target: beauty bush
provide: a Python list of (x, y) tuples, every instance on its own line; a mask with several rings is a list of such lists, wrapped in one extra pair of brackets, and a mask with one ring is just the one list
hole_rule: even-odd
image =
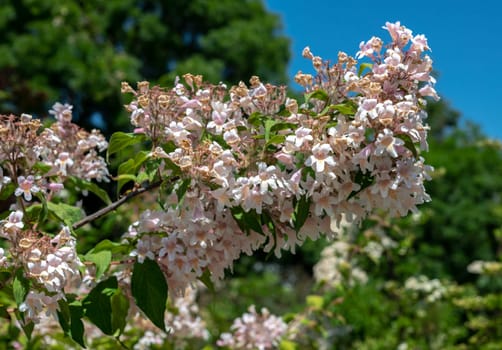
[[(126, 106), (134, 132), (113, 134), (108, 144), (99, 131), (86, 132), (72, 122), (72, 106), (57, 103), (50, 112), (57, 119), (50, 127), (26, 114), (19, 116), (1, 116), (0, 177), (0, 198), (11, 203), (0, 225), (0, 235), (4, 241), (1, 259), (3, 284), (13, 285), (6, 293), (13, 301), (3, 309), (29, 334), (44, 317), (57, 319), (65, 333), (81, 345), (85, 345), (83, 320), (90, 321), (104, 333), (119, 338), (126, 328), (128, 318), (142, 315), (164, 331), (169, 327), (177, 331), (166, 314), (167, 295), (183, 296), (185, 290), (199, 280), (209, 286), (221, 279), (243, 253), (250, 255), (260, 248), (279, 257), (282, 250), (295, 251), (307, 238), (316, 239), (323, 234), (334, 240), (342, 219), (355, 224), (377, 209), (388, 212), (392, 216), (403, 216), (429, 200), (423, 185), (432, 169), (425, 164), (419, 152), (427, 149), (426, 96), (436, 98), (431, 59), (425, 53), (429, 48), (424, 35), (415, 35), (398, 22), (385, 24), (392, 40), (387, 45), (377, 36), (361, 44), (355, 59), (340, 51), (337, 61), (331, 64), (305, 48), (303, 55), (312, 62), (316, 75), (298, 73), (294, 79), (305, 89), (305, 100), (301, 102), (288, 98), (286, 88), (263, 83), (257, 76), (231, 87), (206, 83), (200, 75), (187, 74), (171, 88), (151, 87), (148, 82), (140, 82), (134, 90), (128, 83), (122, 83), (122, 91), (133, 98)], [(103, 241), (82, 257), (75, 252), (80, 228), (146, 191), (155, 197), (152, 206), (142, 212), (138, 220), (132, 223), (120, 242)], [(76, 201), (68, 202), (64, 192), (69, 189), (86, 194), (92, 191), (109, 206), (84, 218)], [(107, 160), (133, 150), (134, 155), (119, 165), (116, 177), (109, 174)], [(98, 183), (115, 180), (121, 197), (113, 204)], [(218, 343), (239, 348), (247, 345), (227, 332)], [(261, 339), (262, 349), (277, 344), (276, 339)], [(280, 329), (269, 334), (282, 335), (287, 326), (274, 318)], [(235, 328), (245, 334), (245, 316)]]

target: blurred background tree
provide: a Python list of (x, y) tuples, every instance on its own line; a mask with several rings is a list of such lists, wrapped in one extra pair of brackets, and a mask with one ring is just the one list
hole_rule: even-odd
[(120, 81), (135, 83), (141, 79), (171, 87), (176, 76), (189, 72), (204, 75), (206, 80), (216, 83), (220, 81), (235, 83), (241, 80), (247, 82), (252, 75), (259, 75), (265, 80), (276, 83), (287, 83), (286, 68), (289, 57), (289, 40), (280, 34), (281, 24), (279, 17), (266, 11), (261, 0), (192, 0), (113, 0), (105, 1), (49, 0), (45, 1), (23, 0), (0, 0), (0, 113), (18, 113), (27, 112), (43, 116), (56, 100), (72, 103), (80, 124), (84, 127), (100, 127), (107, 134), (128, 128), (128, 121), (123, 112), (120, 94)]

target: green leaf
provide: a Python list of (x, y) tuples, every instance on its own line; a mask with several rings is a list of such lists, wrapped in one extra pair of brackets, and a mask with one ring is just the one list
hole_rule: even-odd
[(264, 115), (259, 112), (253, 112), (248, 118), (248, 123), (256, 127), (258, 127), (261, 125), (261, 121), (264, 117)]
[(295, 129), (297, 125), (293, 123), (285, 122), (276, 122), (271, 128), (271, 132), (277, 132), (281, 130), (284, 130), (289, 129), (293, 130)]
[(73, 223), (78, 221), (83, 218), (83, 214), (81, 209), (64, 203), (59, 203), (47, 202), (47, 207), (50, 213), (54, 215), (67, 226), (71, 227)]
[(359, 67), (358, 74), (359, 78), (361, 76), (364, 71), (364, 70), (368, 69), (372, 70), (373, 66), (373, 64), (371, 63), (362, 63)]
[(324, 305), (324, 300), (322, 296), (318, 295), (308, 295), (306, 298), (306, 302), (307, 306), (317, 309), (322, 309)]
[(70, 303), (69, 307), (70, 313), (70, 334), (72, 339), (84, 348), (85, 348), (84, 335), (84, 325), (82, 321), (83, 313), (83, 309), (82, 305), (80, 301), (75, 301)]
[(180, 182), (178, 182), (178, 187), (176, 190), (176, 194), (178, 199), (178, 203), (181, 203), (184, 197), (184, 196), (188, 189), (191, 183), (191, 179), (189, 178), (190, 179), (185, 179)]
[(164, 275), (156, 262), (146, 258), (143, 263), (135, 262), (131, 279), (131, 291), (137, 305), (155, 325), (164, 331), (165, 329), (164, 314), (165, 314), (168, 289)]
[(43, 175), (49, 172), (52, 168), (52, 166), (44, 163), (42, 162), (37, 162), (33, 167), (33, 169), (38, 171), (41, 174), (39, 175)]
[(89, 191), (94, 194), (107, 204), (111, 204), (111, 200), (109, 197), (107, 192), (96, 184), (92, 182), (72, 176), (68, 178), (69, 182), (70, 180), (74, 186), (77, 187), (82, 190), (86, 190)]
[(96, 268), (96, 279), (99, 279), (108, 268), (110, 264), (112, 259), (112, 255), (111, 251), (107, 250), (103, 250), (93, 253), (89, 253), (84, 256), (85, 260), (89, 261), (95, 264)]
[(310, 209), (311, 202), (311, 198), (307, 198), (307, 197), (308, 196), (305, 195), (301, 196), (300, 200), (296, 201), (294, 208), (294, 216), (293, 220), (294, 228), (298, 233), (300, 229), (301, 229), (308, 217)]
[(200, 277), (197, 278), (208, 288), (208, 289), (211, 293), (215, 293), (215, 287), (213, 282), (210, 277), (210, 272), (207, 268)]
[(250, 228), (254, 231), (263, 235), (264, 233), (262, 228), (261, 217), (257, 214), (255, 210), (253, 209), (247, 212), (243, 210), (240, 206), (231, 208), (232, 216), (239, 226), (244, 232), (249, 233)]
[(114, 276), (97, 284), (82, 302), (84, 315), (107, 335), (113, 335), (116, 330), (113, 326), (112, 321), (112, 304), (111, 300), (117, 289), (118, 285), (116, 277)]
[(70, 312), (68, 304), (66, 300), (62, 299), (61, 298), (58, 302), (58, 304), (59, 310), (57, 310), (58, 320), (61, 327), (64, 333), (64, 334), (69, 335), (70, 333)]
[(270, 138), (270, 135), (272, 127), (277, 123), (276, 120), (268, 118), (265, 121), (264, 125), (265, 131), (265, 140), (267, 143)]
[(365, 141), (370, 143), (374, 141), (376, 136), (374, 128), (367, 128), (365, 131)]
[(127, 318), (129, 310), (129, 300), (123, 293), (119, 288), (111, 298), (112, 312), (112, 329), (116, 330), (115, 333), (116, 336), (121, 334), (124, 330), (127, 323)]
[(22, 328), (25, 334), (28, 339), (31, 339), (31, 336), (34, 329), (34, 323), (32, 322), (28, 322), (30, 323), (24, 324), (23, 323)]
[(295, 350), (299, 349), (298, 344), (295, 343), (295, 342), (288, 340), (282, 340), (279, 345), (279, 350)]
[(116, 132), (111, 136), (110, 140), (107, 153), (107, 160), (109, 156), (120, 151), (121, 150), (131, 145), (139, 143), (145, 141), (146, 137), (142, 134), (137, 134), (120, 132)]
[(368, 187), (372, 185), (375, 181), (375, 177), (369, 172), (364, 172), (364, 173), (360, 170), (355, 174), (354, 181), (354, 182), (360, 185), (360, 189), (356, 191), (352, 191), (350, 195), (348, 196), (347, 200), (351, 199), (353, 197)]
[(410, 136), (406, 134), (396, 134), (395, 137), (400, 139), (404, 141), (404, 143), (405, 147), (409, 149), (412, 153), (415, 158), (418, 158), (418, 153), (414, 143), (413, 142)]
[(266, 147), (270, 146), (271, 145), (276, 145), (281, 144), (285, 141), (286, 137), (285, 135), (273, 135), (268, 141), (266, 145)]
[(42, 223), (47, 219), (48, 213), (48, 203), (43, 195), (40, 194), (38, 197), (40, 199), (41, 205), (41, 209), (39, 213), (38, 219), (38, 223)]
[(24, 276), (23, 269), (19, 268), (16, 272), (14, 277), (12, 286), (13, 288), (14, 299), (16, 303), (18, 306), (23, 303), (29, 290), (30, 286), (29, 280)]
[(98, 253), (102, 251), (110, 251), (113, 255), (128, 254), (130, 250), (130, 249), (129, 245), (126, 245), (110, 241), (111, 240), (104, 240), (100, 242), (99, 242), (95, 247), (90, 250), (89, 250), (87, 254), (94, 254)]
[(349, 102), (334, 105), (330, 106), (330, 108), (339, 112), (344, 115), (351, 116), (355, 115), (357, 111), (357, 105), (356, 105), (351, 101), (347, 101)]
[(118, 174), (117, 193), (120, 193), (121, 188), (127, 183), (131, 181), (136, 181), (136, 174), (135, 176), (136, 169), (134, 159), (129, 159), (121, 164), (120, 163), (118, 170)]
[(2, 200), (2, 201), (7, 199), (11, 196), (12, 196), (15, 191), (16, 187), (17, 186), (13, 183), (11, 182), (8, 184), (3, 186), (1, 191), (0, 192), (0, 200)]
[(319, 89), (307, 94), (305, 94), (305, 99), (307, 102), (311, 100), (309, 99), (315, 99), (320, 100), (325, 102), (328, 101), (329, 97), (326, 91), (321, 89)]
[(59, 322), (63, 331), (66, 336), (69, 336), (76, 342), (84, 348), (85, 348), (84, 335), (84, 328), (82, 320), (83, 312), (82, 305), (80, 301), (74, 300), (70, 303), (63, 299), (60, 299), (58, 302), (59, 310), (57, 311), (58, 317)]

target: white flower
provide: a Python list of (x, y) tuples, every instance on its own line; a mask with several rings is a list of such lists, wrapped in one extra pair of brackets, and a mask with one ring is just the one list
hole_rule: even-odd
[(312, 154), (305, 162), (305, 166), (310, 166), (314, 168), (316, 172), (323, 172), (325, 169), (325, 164), (332, 166), (336, 164), (332, 156), (329, 155), (332, 150), (331, 146), (328, 144), (316, 144), (312, 149)]
[(392, 131), (386, 128), (378, 136), (376, 143), (377, 146), (375, 150), (375, 155), (380, 156), (386, 152), (394, 158), (396, 158), (398, 155), (396, 148), (397, 147), (404, 145), (404, 141), (398, 138), (395, 138)]
[(18, 187), (15, 191), (15, 196), (19, 196), (24, 195), (25, 200), (27, 201), (31, 201), (32, 197), (32, 193), (36, 193), (40, 191), (39, 187), (34, 184), (34, 177), (31, 175), (26, 178), (23, 176), (19, 176), (18, 179)]
[(70, 156), (68, 152), (61, 152), (56, 160), (54, 164), (59, 168), (59, 174), (64, 175), (62, 176), (67, 176), (67, 168), (71, 167), (74, 163)]
[(3, 170), (0, 166), (0, 191), (1, 191), (3, 186), (10, 183), (11, 181), (10, 177), (6, 176), (3, 176)]

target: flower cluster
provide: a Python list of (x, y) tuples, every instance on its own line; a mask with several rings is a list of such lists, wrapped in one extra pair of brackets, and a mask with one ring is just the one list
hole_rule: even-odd
[(136, 350), (149, 349), (154, 345), (161, 346), (167, 343), (171, 344), (176, 348), (187, 348), (186, 340), (195, 339), (207, 340), (209, 337), (209, 333), (204, 322), (199, 315), (199, 309), (196, 303), (196, 298), (197, 290), (194, 288), (187, 288), (183, 296), (172, 297), (169, 301), (169, 305), (165, 318), (166, 325), (171, 329), (170, 333), (159, 332), (153, 324), (144, 320), (139, 312), (131, 321), (126, 330), (130, 329), (141, 330), (142, 335), (133, 348)]
[[(426, 38), (420, 35), (413, 37), (411, 31), (397, 23), (385, 25), (392, 39), (384, 51), (380, 38), (362, 44), (358, 57), (372, 59), (372, 64), (358, 67), (358, 62), (344, 53), (339, 54), (337, 63), (331, 66), (305, 48), (304, 56), (311, 59), (318, 75), (298, 74), (295, 79), (308, 91), (303, 105), (287, 97), (284, 88), (262, 83), (257, 77), (251, 78), (249, 86), (241, 83), (228, 89), (224, 84), (214, 85), (204, 84), (201, 77), (188, 74), (171, 89), (151, 88), (147, 82), (138, 83), (137, 91), (125, 82), (121, 91), (133, 94), (133, 99), (127, 106), (136, 133), (147, 135), (154, 142), (150, 158), (160, 161), (161, 177), (177, 176), (162, 211), (146, 212), (131, 230), (139, 238), (134, 254), (156, 260), (163, 266), (170, 284), (181, 290), (208, 268), (213, 279), (222, 278), (224, 269), (243, 252), (249, 253), (261, 246), (280, 257), (281, 249), (294, 251), (308, 237), (315, 240), (321, 233), (332, 237), (343, 217), (354, 224), (377, 208), (389, 212), (391, 216), (404, 216), (418, 205), (429, 200), (423, 185), (432, 170), (419, 155), (419, 150), (427, 150), (424, 104), (426, 96), (436, 97), (433, 87), (431, 60), (424, 52), (428, 49)], [(363, 74), (365, 67), (370, 67), (370, 71)]]
[(63, 182), (70, 176), (88, 180), (108, 181), (109, 175), (105, 161), (97, 154), (107, 149), (107, 143), (103, 136), (96, 129), (89, 133), (71, 122), (71, 116), (72, 105), (56, 103), (50, 113), (55, 115), (57, 121), (46, 129), (39, 119), (35, 119), (30, 115), (24, 113), (21, 117), (0, 115), (0, 137), (2, 141), (0, 148), (0, 189), (11, 183), (15, 184), (13, 191), (15, 196), (22, 197), (27, 201), (31, 201), (36, 193), (48, 194), (55, 193), (63, 188)]
[(419, 294), (424, 295), (426, 301), (430, 303), (434, 302), (441, 299), (446, 295), (447, 291), (446, 287), (442, 284), (440, 280), (436, 279), (430, 279), (426, 276), (422, 275), (421, 276), (408, 278), (405, 282), (405, 289)]
[(249, 307), (248, 311), (234, 321), (231, 327), (232, 333), (223, 333), (217, 343), (218, 346), (225, 346), (235, 350), (244, 349), (257, 349), (262, 350), (276, 348), (280, 340), (287, 330), (287, 326), (281, 318), (271, 314), (266, 308), (261, 308), (261, 314), (256, 312), (255, 305)]
[(332, 288), (346, 283), (351, 286), (355, 284), (363, 284), (367, 282), (368, 277), (365, 271), (358, 267), (354, 258), (352, 258), (352, 245), (345, 241), (341, 240), (338, 240), (327, 247), (322, 251), (320, 260), (314, 267), (314, 277), (317, 282), (324, 283), (330, 288)]
[(9, 220), (1, 223), (0, 231), (3, 237), (8, 238), (11, 242), (10, 254), (23, 264), (24, 274), (34, 282), (23, 303), (19, 306), (19, 310), (25, 313), (25, 321), (38, 323), (43, 313), (47, 316), (53, 316), (57, 319), (57, 311), (59, 310), (58, 301), (66, 298), (65, 294), (69, 289), (78, 285), (81, 280), (80, 269), (83, 265), (76, 252), (76, 239), (72, 237), (68, 228), (64, 227), (57, 235), (53, 237), (30, 230), (22, 230), (23, 226), (22, 219), (22, 211), (16, 211), (10, 215)]

